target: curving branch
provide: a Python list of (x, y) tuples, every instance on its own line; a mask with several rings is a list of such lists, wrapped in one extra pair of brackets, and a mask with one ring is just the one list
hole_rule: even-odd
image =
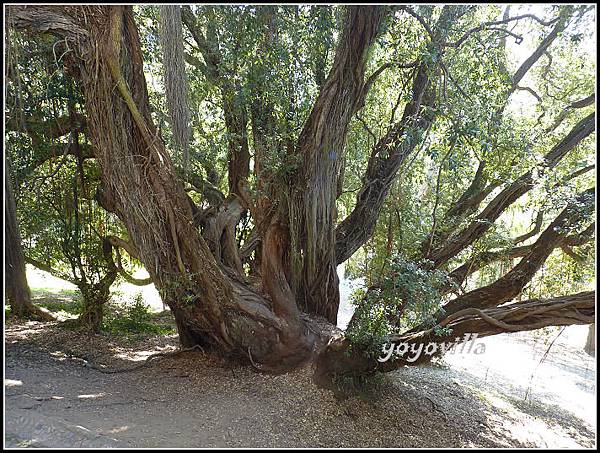
[(516, 238), (512, 241), (516, 244), (523, 242), (537, 235), (541, 230), (542, 222), (543, 224), (544, 213), (543, 211), (539, 211), (536, 216), (534, 223), (534, 227), (528, 232)]
[[(134, 277), (127, 273), (123, 267), (121, 257), (118, 246), (115, 246), (116, 243), (122, 244), (126, 242), (113, 236), (111, 241), (111, 237), (107, 237), (103, 238), (103, 250), (104, 256), (110, 269), (123, 277), (128, 282), (137, 286), (145, 286), (154, 282), (151, 278), (139, 279)], [(117, 257), (116, 263), (113, 258), (113, 247)]]
[[(591, 216), (594, 208), (594, 201), (595, 187), (579, 194), (570, 202), (553, 222), (548, 226), (515, 267), (502, 277), (491, 284), (464, 294), (450, 301), (443, 307), (445, 317), (465, 308), (477, 308), (481, 309), (498, 306), (515, 298), (531, 280), (550, 255), (554, 249), (566, 243), (569, 230), (574, 229)], [(438, 318), (444, 315), (439, 314)]]
[(460, 47), (472, 34), (486, 30), (495, 30), (500, 31), (519, 39), (516, 43), (520, 43), (522, 41), (522, 37), (513, 34), (508, 30), (495, 27), (493, 26), (505, 24), (527, 18), (532, 19), (544, 26), (549, 26), (557, 22), (561, 17), (557, 17), (550, 21), (545, 21), (532, 14), (524, 14), (518, 16), (503, 18), (502, 20), (486, 22), (465, 32), (457, 41), (446, 43), (446, 46), (454, 48)]
[(582, 99), (575, 101), (570, 104), (563, 110), (561, 112), (553, 123), (545, 129), (546, 133), (554, 131), (569, 115), (573, 110), (587, 107), (593, 105), (595, 102), (595, 93), (592, 94)]
[(17, 29), (28, 29), (33, 30), (39, 33), (50, 33), (56, 36), (69, 38), (75, 40), (86, 37), (90, 34), (87, 29), (82, 27), (80, 22), (75, 16), (81, 12), (80, 8), (65, 8), (60, 6), (36, 5), (11, 5), (6, 11), (6, 16), (8, 25)]
[(110, 236), (106, 236), (106, 240), (114, 247), (119, 247), (123, 249), (132, 257), (138, 260), (141, 260), (138, 252), (134, 245), (127, 241), (123, 239), (112, 235), (108, 235)]
[(559, 35), (566, 28), (571, 12), (571, 7), (565, 7), (554, 21), (555, 25), (551, 31), (541, 42), (536, 49), (520, 66), (512, 77), (512, 86), (510, 90), (511, 94), (514, 91), (523, 78), (531, 68), (547, 50)]
[(410, 69), (418, 67), (420, 61), (413, 61), (408, 63), (392, 62), (385, 63), (375, 70), (366, 80), (363, 86), (359, 95), (359, 98), (354, 109), (357, 113), (363, 106), (364, 108), (366, 98), (370, 90), (376, 81), (383, 72), (390, 68), (406, 69)]
[[(480, 238), (488, 231), (501, 214), (517, 200), (535, 186), (534, 171), (530, 170), (516, 180), (499, 193), (469, 225), (432, 251), (425, 258), (433, 261), (435, 269), (441, 267), (450, 259)], [(595, 113), (593, 112), (582, 120), (546, 154), (542, 170), (547, 171), (555, 167), (570, 151), (595, 130)]]
[[(506, 259), (510, 260), (524, 257), (532, 251), (533, 244), (528, 245), (514, 246), (503, 250), (493, 251), (486, 251), (476, 255), (469, 259), (464, 263), (449, 273), (449, 283), (442, 288), (441, 293), (445, 294), (451, 291), (457, 286), (461, 286), (468, 276), (489, 265), (495, 262)], [(583, 232), (574, 235), (570, 235), (565, 238), (563, 243), (558, 245), (566, 253), (574, 259), (579, 259), (581, 258), (572, 251), (572, 247), (582, 246), (592, 240), (595, 230), (595, 223), (591, 223)], [(539, 229), (536, 224), (535, 228), (539, 234)], [(513, 243), (517, 243), (516, 238)]]
[[(545, 299), (533, 299), (489, 309), (467, 309), (457, 312), (443, 320), (434, 328), (390, 336), (386, 346), (395, 347), (404, 342), (413, 351), (432, 347), (431, 354), (422, 353), (414, 360), (414, 354), (397, 357), (380, 362), (378, 358), (357, 352), (347, 339), (335, 338), (317, 358), (314, 377), (317, 384), (326, 387), (330, 386), (334, 377), (338, 378), (347, 375), (368, 375), (378, 372), (389, 372), (405, 366), (414, 366), (430, 362), (433, 357), (441, 355), (445, 351), (473, 338), (474, 333), (479, 338), (505, 333), (534, 330), (551, 326), (585, 325), (593, 323), (595, 319), (595, 291), (587, 291), (574, 294)], [(440, 325), (448, 328), (448, 334), (438, 334)]]

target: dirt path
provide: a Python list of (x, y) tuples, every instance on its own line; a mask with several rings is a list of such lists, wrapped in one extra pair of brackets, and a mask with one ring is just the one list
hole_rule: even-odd
[[(447, 367), (410, 368), (388, 375), (374, 390), (339, 400), (331, 392), (318, 389), (312, 384), (308, 368), (281, 376), (261, 375), (246, 367), (231, 367), (197, 352), (184, 353), (174, 358), (165, 358), (136, 372), (108, 375), (84, 366), (83, 357), (113, 366), (125, 366), (156, 351), (174, 348), (175, 338), (156, 338), (132, 345), (123, 345), (106, 336), (89, 337), (53, 326), (31, 323), (27, 325), (8, 325), (6, 335), (5, 395), (6, 399), (6, 446), (89, 447), (343, 447), (586, 446), (594, 446), (594, 430), (578, 417), (517, 404), (510, 394), (501, 395), (478, 377)], [(553, 437), (544, 437), (544, 430), (553, 431)]]

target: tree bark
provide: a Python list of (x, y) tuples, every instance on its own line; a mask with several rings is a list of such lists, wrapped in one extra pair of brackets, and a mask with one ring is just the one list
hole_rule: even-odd
[[(332, 68), (299, 137), (295, 152), (302, 160), (301, 168), (297, 168), (285, 197), (281, 201), (282, 210), (278, 216), (284, 223), (278, 221), (273, 224), (276, 230), (283, 225), (288, 229), (290, 250), (288, 270), (291, 278), (290, 285), (296, 296), (299, 307), (306, 312), (322, 316), (332, 323), (336, 324), (339, 301), (339, 281), (336, 269), (335, 236), (337, 184), (344, 153), (344, 149), (348, 125), (360, 101), (363, 88), (367, 53), (377, 35), (384, 12), (384, 7), (360, 6), (349, 6), (347, 12), (345, 27), (340, 40)], [(277, 231), (267, 232), (267, 242), (271, 234), (279, 235)]]
[(386, 135), (376, 143), (372, 151), (363, 180), (363, 184), (357, 196), (356, 204), (353, 210), (337, 227), (335, 233), (335, 252), (337, 264), (341, 264), (352, 256), (373, 234), (382, 207), (393, 182), (403, 162), (422, 141), (423, 136), (433, 120), (433, 115), (426, 111), (426, 107), (433, 107), (435, 95), (432, 87), (437, 76), (444, 42), (450, 27), (456, 16), (460, 14), (462, 7), (444, 6), (436, 25), (435, 31), (425, 53), (438, 55), (430, 62), (424, 59), (418, 66), (412, 87), (412, 98), (405, 107), (401, 120), (391, 126)]
[(463, 310), (447, 318), (438, 325), (448, 328), (450, 332), (443, 334), (437, 334), (434, 328), (417, 332), (390, 336), (387, 343), (397, 345), (404, 342), (412, 350), (417, 351), (431, 344), (436, 345), (434, 354), (429, 355), (422, 353), (413, 361), (409, 354), (385, 361), (378, 360), (384, 353), (375, 357), (353, 348), (346, 338), (340, 337), (333, 340), (315, 361), (315, 381), (322, 386), (330, 388), (336, 377), (349, 376), (371, 375), (377, 372), (389, 372), (405, 366), (414, 366), (430, 362), (433, 357), (440, 356), (443, 352), (441, 345), (458, 344), (470, 340), (468, 334), (477, 334), (478, 338), (505, 333), (533, 330), (549, 326), (555, 326), (579, 324), (588, 324), (594, 321), (595, 313), (595, 292), (591, 291), (544, 300), (536, 299), (484, 310), (472, 309)]
[(497, 306), (512, 299), (518, 295), (537, 272), (556, 247), (565, 242), (568, 236), (567, 228), (575, 228), (582, 222), (590, 218), (594, 207), (594, 195), (595, 189), (590, 189), (581, 193), (573, 202), (569, 203), (557, 218), (548, 226), (515, 267), (502, 277), (493, 283), (466, 293), (447, 303), (444, 307), (444, 314), (438, 317), (448, 316), (464, 309), (472, 307), (482, 309)]
[(107, 279), (96, 285), (86, 285), (79, 288), (82, 296), (84, 308), (78, 319), (79, 325), (91, 332), (96, 333), (100, 332), (102, 326), (104, 315), (104, 310), (106, 305), (110, 298), (110, 286), (116, 276), (111, 279)]
[[(385, 366), (349, 348), (349, 341), (333, 337), (333, 327), (325, 322), (322, 331), (314, 329), (318, 324), (301, 313), (301, 309), (335, 322), (339, 299), (334, 242), (335, 197), (347, 126), (362, 98), (366, 52), (376, 36), (383, 11), (379, 8), (351, 6), (334, 64), (300, 136), (293, 158), (300, 156), (301, 165), (282, 189), (277, 211), (270, 218), (262, 243), (261, 273), (266, 294), (259, 292), (237, 271), (223, 250), (232, 248), (231, 236), (214, 238), (210, 246), (195, 227), (191, 203), (176, 175), (170, 157), (151, 119), (139, 39), (131, 7), (115, 6), (12, 6), (7, 17), (12, 26), (56, 34), (68, 41), (73, 51), (64, 58), (71, 71), (80, 77), (85, 98), (89, 132), (101, 173), (103, 205), (118, 215), (128, 230), (130, 247), (144, 264), (165, 303), (171, 308), (183, 346), (206, 345), (231, 358), (246, 358), (260, 370), (285, 371), (320, 353), (324, 341), (332, 340), (317, 361), (317, 376), (390, 370), (404, 363), (400, 360)], [(485, 335), (557, 325), (592, 322), (595, 311), (593, 292), (544, 301), (487, 308), (491, 302), (469, 293), (470, 302), (464, 311), (460, 303), (440, 324), (453, 330), (445, 338), (454, 338), (462, 332), (477, 332)], [(531, 252), (517, 265), (516, 282), (501, 298), (487, 290), (486, 296), (501, 304), (530, 278), (553, 247), (565, 240), (563, 231), (545, 230)], [(418, 344), (439, 340), (432, 329), (390, 338)], [(584, 213), (566, 210), (551, 226), (563, 227), (563, 222), (576, 222)], [(231, 198), (222, 213), (226, 218), (234, 207)], [(418, 110), (405, 113), (413, 118)], [(212, 255), (219, 246), (222, 252)]]

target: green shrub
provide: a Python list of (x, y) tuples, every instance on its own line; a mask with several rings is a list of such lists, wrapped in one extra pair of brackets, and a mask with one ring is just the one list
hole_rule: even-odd
[(158, 323), (154, 320), (155, 316), (150, 307), (144, 302), (142, 294), (138, 292), (134, 297), (132, 303), (124, 305), (112, 304), (106, 314), (102, 330), (115, 335), (123, 335), (127, 337), (135, 336), (154, 335), (164, 335), (176, 332), (172, 324)]

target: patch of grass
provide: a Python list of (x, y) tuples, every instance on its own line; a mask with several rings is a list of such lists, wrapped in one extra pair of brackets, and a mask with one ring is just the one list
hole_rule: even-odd
[(54, 314), (64, 318), (71, 318), (78, 315), (82, 312), (83, 304), (81, 300), (81, 295), (78, 289), (74, 289), (50, 287), (38, 287), (32, 289), (32, 300), (35, 304), (48, 310)]
[(144, 303), (141, 293), (138, 293), (134, 298), (132, 304), (121, 305), (111, 304), (105, 314), (102, 330), (111, 334), (133, 339), (153, 335), (168, 335), (176, 332), (172, 322), (167, 321), (162, 313), (153, 313), (148, 305)]
[(82, 312), (83, 304), (79, 298), (75, 298), (71, 300), (67, 299), (54, 299), (47, 298), (34, 302), (39, 306), (45, 308), (53, 313), (67, 317), (78, 316)]
[(37, 287), (31, 288), (32, 298), (51, 298), (69, 299), (73, 299), (77, 298), (80, 294), (78, 289), (74, 289), (50, 287)]

